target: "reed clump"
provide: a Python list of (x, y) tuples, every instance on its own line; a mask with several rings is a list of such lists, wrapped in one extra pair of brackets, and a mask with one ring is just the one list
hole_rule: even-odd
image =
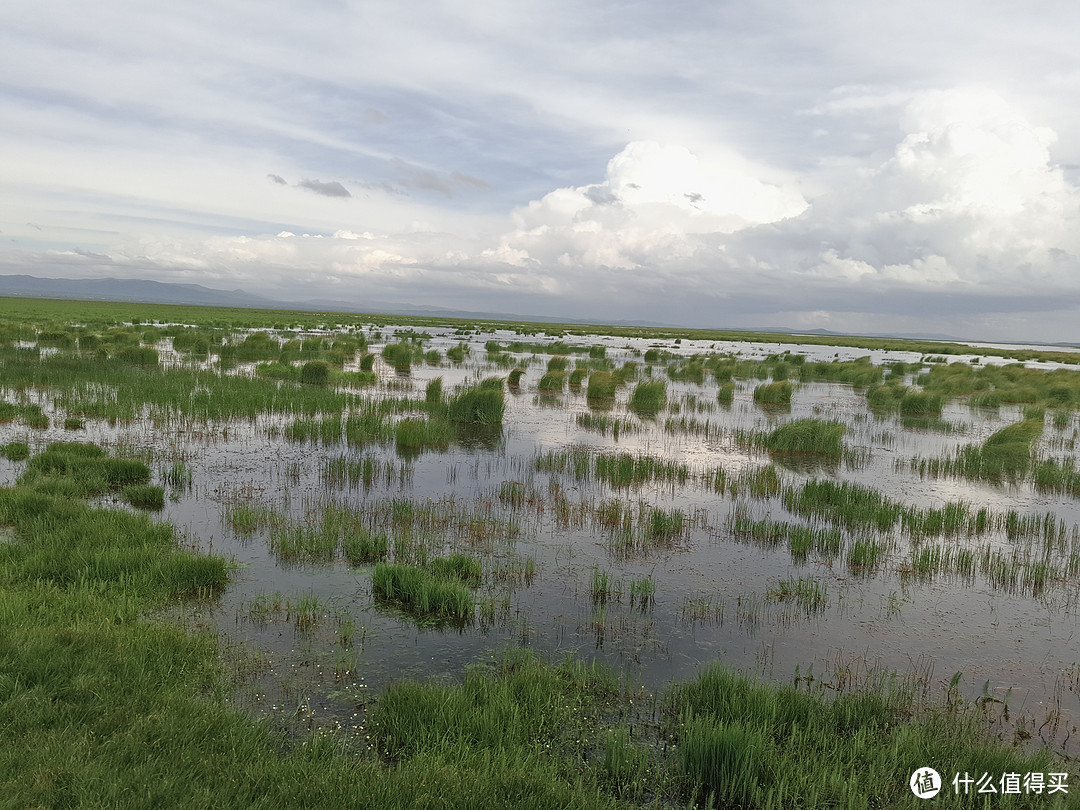
[(388, 344), (383, 348), (382, 353), (383, 358), (395, 371), (402, 372), (406, 372), (410, 371), (414, 357), (414, 352), (413, 347), (408, 343), (401, 342)]
[(892, 529), (901, 518), (905, 508), (900, 504), (892, 501), (875, 489), (852, 482), (837, 482), (829, 480), (813, 479), (797, 488), (785, 488), (783, 492), (783, 505), (789, 511), (809, 517), (822, 517), (850, 528), (860, 528), (871, 527), (884, 532)]
[(537, 386), (538, 390), (544, 392), (561, 392), (565, 386), (566, 378), (565, 370), (549, 370), (539, 380)]
[(829, 421), (812, 418), (807, 418), (786, 423), (776, 428), (764, 438), (764, 444), (770, 451), (778, 453), (812, 453), (835, 456), (841, 455), (843, 451), (842, 437), (846, 426), (838, 421)]
[(325, 386), (329, 384), (330, 378), (330, 369), (329, 364), (323, 361), (314, 360), (306, 363), (300, 368), (300, 382), (306, 385)]
[(129, 486), (140, 486), (149, 484), (151, 472), (148, 466), (140, 460), (106, 456), (105, 450), (93, 444), (72, 442), (56, 442), (47, 446), (44, 451), (30, 459), (20, 479), (20, 483), (71, 497), (84, 498), (111, 490), (119, 490)]
[(473, 592), (450, 565), (432, 567), (381, 562), (376, 565), (372, 580), (373, 593), (378, 597), (399, 605), (418, 616), (467, 623), (472, 621), (475, 611)]
[(1050, 756), (1044, 751), (1030, 755), (1017, 748), (987, 747), (977, 713), (927, 705), (917, 699), (911, 686), (882, 677), (828, 699), (809, 677), (810, 688), (769, 685), (715, 663), (692, 681), (676, 686), (669, 698), (677, 742), (676, 763), (711, 806), (757, 808), (786, 806), (839, 807), (858, 806), (879, 807), (908, 806), (912, 796), (908, 781), (931, 751), (942, 773), (1027, 772), (1049, 767)]
[(395, 442), (398, 449), (408, 451), (417, 451), (425, 449), (431, 449), (444, 450), (448, 448), (453, 436), (453, 429), (449, 424), (439, 419), (405, 418), (398, 422), (395, 429)]
[(757, 386), (754, 390), (753, 395), (755, 402), (764, 405), (790, 405), (793, 389), (792, 383), (786, 381), (768, 383)]
[(610, 401), (614, 400), (619, 382), (612, 373), (604, 371), (594, 371), (589, 377), (586, 393), (587, 399), (595, 402)]
[(10, 442), (0, 447), (0, 455), (12, 461), (22, 461), (30, 458), (30, 446), (25, 442)]
[(640, 382), (636, 385), (628, 403), (628, 407), (639, 416), (646, 418), (654, 417), (666, 407), (667, 401), (666, 384), (661, 380)]
[(389, 537), (384, 533), (378, 533), (366, 530), (362, 527), (356, 527), (342, 538), (342, 544), (343, 552), (348, 562), (353, 565), (360, 565), (373, 563), (386, 559), (390, 546)]
[(122, 488), (120, 492), (122, 498), (128, 503), (135, 507), (144, 509), (157, 510), (164, 508), (164, 490), (161, 486), (149, 485), (131, 485)]
[(502, 377), (490, 377), (473, 386), (467, 387), (456, 394), (447, 402), (446, 417), (454, 422), (472, 425), (501, 425), (505, 412), (505, 401)]

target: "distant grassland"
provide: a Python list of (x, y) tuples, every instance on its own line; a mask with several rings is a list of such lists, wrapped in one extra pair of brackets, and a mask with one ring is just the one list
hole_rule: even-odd
[(524, 334), (543, 333), (573, 336), (603, 335), (666, 340), (731, 341), (839, 346), (876, 350), (906, 351), (938, 355), (956, 355), (977, 354), (1003, 357), (1021, 361), (1036, 360), (1080, 365), (1080, 353), (1067, 351), (977, 348), (961, 343), (911, 339), (710, 329), (692, 329), (512, 321), (333, 312), (88, 301), (10, 297), (0, 297), (0, 322), (28, 323), (40, 327), (54, 324), (90, 321), (111, 324), (137, 321), (150, 324), (154, 321), (238, 328), (263, 328), (293, 326), (312, 328), (322, 325), (397, 325), (418, 327), (453, 326), (460, 328), (482, 327), (486, 330), (508, 329)]

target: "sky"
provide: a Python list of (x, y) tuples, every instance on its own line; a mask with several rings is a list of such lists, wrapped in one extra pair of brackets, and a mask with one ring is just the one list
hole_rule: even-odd
[(1067, 0), (1019, 4), (994, 0), (913, 0), (899, 5), (846, 0), (575, 1), (216, 0), (215, 4), (40, 0), (0, 6), (0, 273), (67, 278), (140, 278), (242, 290), (290, 301), (392, 302), (602, 322), (638, 320), (698, 327), (825, 329), (851, 333), (942, 334), (971, 339), (1080, 342), (1080, 4)]

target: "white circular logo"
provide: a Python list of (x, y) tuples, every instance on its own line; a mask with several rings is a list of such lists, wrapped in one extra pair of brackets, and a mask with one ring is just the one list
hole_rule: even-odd
[(942, 788), (941, 778), (937, 771), (931, 768), (924, 767), (916, 770), (911, 776), (909, 782), (910, 787), (914, 795), (922, 799), (927, 799), (935, 797)]

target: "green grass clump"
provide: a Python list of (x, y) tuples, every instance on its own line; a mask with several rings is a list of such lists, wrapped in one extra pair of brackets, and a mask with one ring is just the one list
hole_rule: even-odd
[(616, 487), (625, 487), (655, 481), (683, 484), (690, 478), (690, 468), (685, 464), (645, 455), (636, 456), (629, 453), (601, 453), (595, 455), (594, 470), (597, 480), (605, 481)]
[(844, 451), (841, 439), (846, 427), (841, 422), (807, 418), (786, 423), (776, 428), (765, 437), (765, 446), (771, 451), (779, 453), (815, 453), (827, 455), (839, 455)]
[(1080, 497), (1080, 472), (1076, 468), (1076, 463), (1073, 458), (1068, 457), (1060, 461), (1052, 459), (1047, 459), (1039, 462), (1035, 465), (1032, 476), (1035, 487), (1042, 492), (1052, 492), (1068, 494), (1074, 497)]
[(571, 372), (569, 379), (569, 385), (574, 388), (579, 388), (588, 374), (588, 368), (578, 367)]
[(338, 544), (338, 537), (321, 529), (304, 526), (285, 525), (272, 529), (270, 537), (270, 547), (279, 560), (286, 562), (316, 562), (327, 563), (333, 560)]
[(0, 447), (0, 455), (12, 461), (22, 461), (30, 458), (30, 450), (29, 445), (25, 442), (10, 442)]
[(319, 441), (328, 445), (339, 443), (342, 437), (343, 421), (340, 415), (321, 418), (307, 417), (297, 419), (284, 430), (284, 436), (290, 440), (300, 442), (314, 442)]
[[(1025, 419), (996, 431), (982, 443), (962, 446), (951, 455), (932, 458), (916, 456), (910, 460), (909, 467), (924, 476), (959, 476), (976, 480), (1007, 481), (1020, 481), (1031, 475), (1037, 478), (1046, 489), (1054, 489), (1053, 479), (1066, 480), (1060, 474), (1065, 468), (1055, 469), (1056, 461), (1037, 461), (1035, 446), (1044, 431), (1044, 417), (1040, 414), (1037, 418)], [(1058, 491), (1069, 491), (1066, 486)]]
[(442, 377), (436, 377), (429, 381), (425, 388), (425, 402), (429, 409), (439, 407), (443, 402), (443, 390)]
[(447, 557), (433, 559), (428, 562), (427, 569), (435, 576), (448, 579), (455, 579), (475, 587), (480, 584), (482, 569), (480, 561), (465, 554), (454, 554)]
[(547, 371), (565, 371), (568, 363), (568, 357), (564, 355), (557, 355), (550, 358), (547, 364)]
[[(929, 761), (948, 781), (950, 773), (1024, 773), (1052, 768), (1048, 753), (1025, 754), (1021, 749), (988, 745), (975, 715), (919, 706), (912, 691), (885, 679), (828, 700), (820, 692), (768, 685), (714, 664), (691, 682), (676, 687), (671, 698), (673, 715), (679, 719), (677, 764), (711, 806), (755, 808), (776, 807), (920, 807), (908, 785), (909, 776)], [(1035, 806), (1046, 797), (1031, 796), (1019, 806)], [(963, 806), (976, 806), (974, 791)], [(952, 789), (947, 782), (942, 793)]]
[(459, 343), (459, 344), (451, 348), (446, 351), (446, 358), (455, 363), (460, 363), (464, 361), (465, 356), (469, 351), (468, 345), (464, 343)]
[(346, 442), (351, 446), (361, 446), (375, 442), (389, 441), (395, 437), (395, 428), (385, 415), (372, 409), (366, 409), (359, 412), (349, 414), (345, 419), (344, 426)]
[(538, 382), (538, 390), (545, 392), (561, 392), (565, 386), (566, 376), (565, 371), (561, 370), (552, 370), (545, 373)]
[(753, 396), (755, 402), (765, 405), (790, 405), (793, 388), (791, 382), (786, 381), (775, 382), (759, 385), (754, 389)]
[(47, 446), (46, 450), (30, 459), (25, 471), (19, 479), (21, 483), (49, 491), (58, 495), (83, 498), (110, 490), (118, 490), (128, 486), (149, 484), (151, 472), (148, 466), (139, 460), (107, 457), (104, 450), (96, 445), (71, 442), (56, 442)]
[(300, 382), (307, 385), (324, 386), (328, 385), (330, 377), (330, 371), (329, 364), (323, 361), (312, 360), (306, 363), (301, 367), (300, 374)]
[(408, 451), (417, 451), (425, 449), (432, 449), (443, 450), (448, 447), (453, 437), (453, 431), (450, 425), (438, 419), (406, 418), (398, 422), (395, 429), (395, 442), (398, 449)]
[(508, 385), (512, 387), (518, 387), (520, 384), (520, 380), (527, 370), (520, 367), (516, 367), (511, 369), (508, 375)]
[(586, 393), (588, 399), (594, 401), (609, 401), (614, 399), (619, 382), (610, 372), (602, 371), (594, 371), (589, 377)]
[(147, 366), (156, 366), (159, 361), (158, 351), (154, 347), (140, 346), (131, 346), (120, 350), (115, 354), (116, 358), (122, 362), (138, 365)]
[(869, 571), (875, 569), (887, 551), (886, 546), (870, 538), (860, 537), (855, 539), (848, 548), (847, 561), (848, 567), (854, 571)]
[(172, 463), (169, 468), (163, 471), (161, 475), (162, 479), (174, 489), (186, 489), (190, 488), (193, 482), (194, 475), (190, 467), (182, 460), (177, 460)]
[(649, 541), (653, 543), (670, 543), (682, 535), (686, 521), (682, 510), (675, 508), (668, 510), (653, 507), (650, 511), (647, 532)]
[(238, 535), (248, 536), (258, 531), (270, 528), (279, 528), (285, 526), (287, 522), (286, 517), (281, 513), (267, 506), (240, 502), (231, 505), (224, 514), (224, 519)]
[(815, 479), (808, 481), (799, 488), (783, 489), (783, 506), (792, 512), (810, 517), (822, 517), (850, 528), (870, 527), (885, 531), (891, 529), (900, 519), (904, 512), (903, 506), (889, 499), (877, 490), (852, 482), (839, 482)]
[(705, 368), (702, 362), (695, 360), (691, 360), (678, 364), (674, 364), (667, 367), (667, 375), (673, 380), (690, 382), (700, 384), (704, 384), (705, 374)]
[(808, 614), (822, 611), (828, 604), (827, 590), (820, 580), (803, 577), (788, 577), (777, 582), (767, 593), (768, 599), (776, 601), (792, 601)]
[(386, 345), (382, 351), (383, 358), (395, 371), (404, 372), (410, 371), (414, 354), (412, 346), (407, 343), (401, 342)]
[(639, 370), (637, 362), (631, 361), (627, 361), (619, 368), (614, 371), (613, 374), (617, 382), (621, 385), (637, 378)]
[(967, 446), (958, 451), (957, 460), (962, 474), (968, 477), (993, 479), (1022, 477), (1028, 472), (1034, 459), (1034, 444), (1042, 435), (1044, 428), (1044, 419), (1024, 419), (1000, 429), (987, 438), (982, 445)]
[(505, 411), (505, 402), (502, 377), (492, 377), (482, 381), (477, 385), (466, 388), (453, 396), (447, 404), (446, 415), (451, 421), (463, 424), (484, 425), (494, 425), (501, 424)]
[(444, 575), (421, 566), (400, 564), (377, 563), (372, 580), (373, 593), (378, 597), (398, 604), (419, 616), (450, 620), (462, 623), (471, 622), (475, 611), (473, 594), (467, 585), (455, 576)]
[(873, 411), (895, 411), (899, 410), (901, 402), (910, 390), (900, 382), (890, 381), (886, 383), (877, 383), (866, 387), (865, 394), (869, 409)]
[(389, 548), (389, 537), (382, 533), (377, 534), (359, 528), (345, 535), (342, 541), (342, 547), (346, 558), (350, 564), (356, 565), (368, 564), (386, 559)]
[(923, 391), (913, 391), (909, 390), (900, 399), (898, 406), (900, 413), (907, 416), (940, 417), (943, 406), (943, 397), (939, 394)]
[(134, 485), (124, 487), (120, 493), (122, 498), (128, 503), (138, 508), (157, 510), (164, 508), (164, 490), (161, 486), (149, 485)]
[(654, 417), (667, 405), (666, 384), (661, 380), (643, 381), (636, 385), (627, 406), (638, 415), (647, 418)]
[(267, 379), (299, 381), (301, 369), (294, 365), (277, 361), (266, 363), (260, 363), (255, 367), (255, 372), (258, 376), (267, 378)]

